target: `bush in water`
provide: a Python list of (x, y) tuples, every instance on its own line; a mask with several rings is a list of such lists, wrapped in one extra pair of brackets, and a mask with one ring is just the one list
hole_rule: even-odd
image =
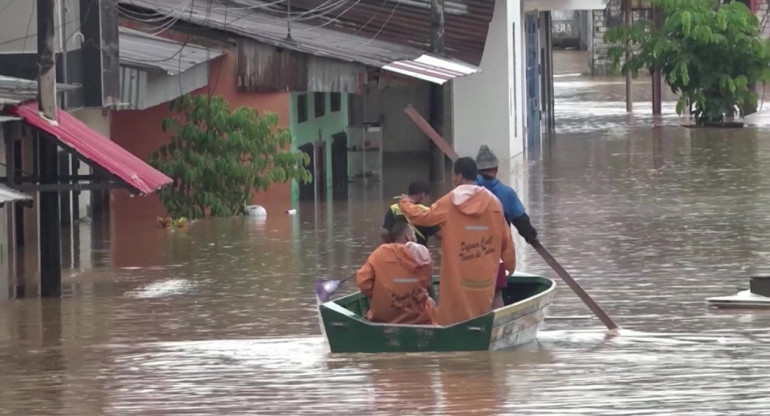
[(222, 96), (186, 95), (170, 103), (170, 109), (178, 114), (164, 119), (162, 125), (163, 131), (172, 133), (171, 141), (150, 155), (148, 163), (174, 179), (173, 184), (160, 190), (159, 195), (171, 217), (198, 218), (208, 216), (229, 216), (242, 214), (253, 193), (258, 190), (265, 190), (272, 184), (285, 182), (292, 179), (309, 182), (312, 177), (305, 167), (310, 159), (302, 152), (287, 150), (291, 140), (290, 134), (284, 129), (275, 128), (279, 119), (274, 113), (260, 113), (255, 109), (242, 106), (232, 111)]

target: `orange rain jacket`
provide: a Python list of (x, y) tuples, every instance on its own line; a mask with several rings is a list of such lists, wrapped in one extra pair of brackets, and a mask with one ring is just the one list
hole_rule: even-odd
[(431, 284), (433, 264), (429, 251), (425, 246), (410, 242), (405, 244), (382, 244), (371, 254), (366, 262), (357, 272), (356, 283), (363, 294), (370, 298), (370, 308), (366, 317), (371, 321), (376, 322), (410, 324), (432, 324), (430, 311), (432, 302), (428, 295), (427, 288)]
[(502, 207), (497, 198), (484, 188), (474, 185), (460, 185), (433, 204), (428, 211), (414, 204), (407, 198), (403, 198), (398, 202), (402, 211), (414, 225), (429, 226), (440, 225), (442, 230), (441, 251), (442, 255), (441, 262), (438, 308), (434, 320), (438, 325), (449, 325), (476, 317), (491, 311), (500, 258), (507, 271), (513, 272), (515, 268), (515, 254), (510, 229), (504, 218)]

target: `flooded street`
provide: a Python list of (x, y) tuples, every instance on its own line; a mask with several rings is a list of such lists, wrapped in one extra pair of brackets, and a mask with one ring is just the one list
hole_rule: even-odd
[(320, 333), (312, 285), (315, 276), (342, 277), (349, 275), (379, 242), (378, 230), (385, 208), (410, 178), (402, 173), (390, 177), (382, 189), (351, 189), (350, 202), (301, 203), (294, 217), (270, 206), (266, 222), (245, 218), (205, 220), (173, 233), (150, 224), (81, 225), (80, 248), (65, 263), (65, 298), (58, 300), (29, 298), (0, 301), (0, 415), (66, 415), (405, 414), (581, 414), (592, 415), (671, 414), (726, 415), (763, 414), (770, 403), (770, 312), (726, 312), (708, 309), (704, 299), (747, 288), (750, 274), (770, 272), (770, 130), (683, 129), (668, 96), (662, 119), (650, 117), (649, 84), (640, 79), (635, 85), (635, 116), (625, 113), (623, 78), (581, 78), (577, 69), (581, 51), (556, 55), (556, 109), (557, 131), (515, 168), (513, 181), (540, 235), (541, 242), (624, 329), (619, 336), (609, 337), (583, 304), (520, 237), (516, 238), (519, 270), (557, 279), (558, 292), (538, 341), (510, 351), (445, 354), (331, 355)]

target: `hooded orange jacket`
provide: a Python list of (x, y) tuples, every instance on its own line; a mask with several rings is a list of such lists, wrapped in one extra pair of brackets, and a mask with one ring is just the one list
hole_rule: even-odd
[(427, 247), (410, 242), (405, 244), (382, 244), (371, 254), (366, 262), (358, 271), (356, 277), (356, 284), (364, 295), (370, 298), (370, 307), (366, 318), (374, 322), (409, 324), (432, 324), (428, 305), (431, 301), (426, 290), (431, 283), (433, 266), (430, 254)]
[(401, 198), (399, 204), (406, 217), (415, 225), (428, 226), (440, 225), (442, 230), (439, 302), (434, 321), (440, 325), (449, 325), (476, 317), (491, 311), (500, 259), (507, 270), (512, 273), (515, 268), (515, 254), (510, 229), (504, 218), (502, 207), (496, 197), (484, 188), (474, 185), (460, 185), (433, 204), (429, 210), (418, 207), (407, 198)]

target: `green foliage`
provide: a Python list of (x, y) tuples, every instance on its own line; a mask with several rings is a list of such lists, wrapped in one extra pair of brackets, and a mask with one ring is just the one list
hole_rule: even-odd
[(244, 213), (244, 207), (255, 191), (267, 189), (271, 184), (285, 182), (292, 179), (309, 182), (312, 177), (305, 167), (309, 162), (307, 155), (301, 152), (288, 150), (291, 140), (290, 134), (285, 130), (276, 128), (278, 120), (276, 114), (268, 113), (261, 114), (255, 109), (242, 106), (231, 112), (222, 96), (186, 95), (170, 103), (170, 109), (177, 114), (162, 121), (162, 130), (172, 134), (171, 141), (149, 156), (149, 164), (174, 179), (173, 184), (160, 190), (159, 195), (171, 217), (199, 218), (207, 216), (230, 216)]
[[(770, 78), (770, 45), (759, 36), (759, 22), (746, 6), (738, 2), (720, 4), (715, 0), (652, 0), (653, 5), (661, 11), (664, 19), (662, 26), (657, 32), (649, 21), (611, 29), (605, 34), (605, 40), (613, 44), (608, 53), (616, 68), (636, 76), (641, 68), (645, 67), (651, 71), (660, 70), (672, 91), (680, 96), (676, 109), (680, 115), (686, 108), (690, 109), (698, 124), (723, 121), (725, 117), (734, 115), (736, 111), (743, 117), (747, 108), (755, 108), (757, 100), (756, 92), (751, 87)], [(632, 50), (629, 60), (624, 63), (626, 42), (630, 43)]]

